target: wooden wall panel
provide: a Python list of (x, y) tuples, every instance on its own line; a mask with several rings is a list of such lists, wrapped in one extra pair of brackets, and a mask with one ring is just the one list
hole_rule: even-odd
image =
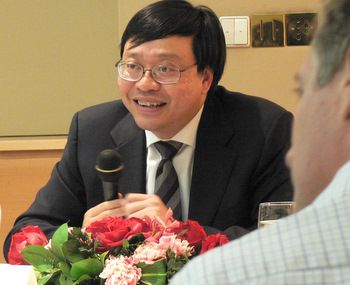
[(0, 227), (0, 242), (1, 248), (0, 259), (0, 263), (4, 262), (4, 260), (2, 248), (5, 237), (11, 228), (17, 216), (25, 210), (26, 210), (34, 198), (38, 189), (46, 183), (50, 175), (52, 168), (62, 155), (62, 150), (47, 150), (43, 151), (16, 151), (0, 152), (0, 202), (2, 209), (2, 219)]

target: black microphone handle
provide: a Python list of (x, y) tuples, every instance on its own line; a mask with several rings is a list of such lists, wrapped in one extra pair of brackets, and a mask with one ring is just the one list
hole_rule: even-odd
[(104, 181), (102, 181), (103, 190), (104, 196), (104, 200), (107, 201), (118, 199), (118, 184), (116, 183)]

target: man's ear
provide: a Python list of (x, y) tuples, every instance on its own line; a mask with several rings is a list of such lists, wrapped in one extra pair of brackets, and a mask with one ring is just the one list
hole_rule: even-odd
[(206, 94), (208, 92), (213, 81), (213, 72), (211, 68), (207, 67), (203, 70), (202, 75), (202, 91)]
[(348, 47), (347, 51), (344, 58), (343, 74), (342, 87), (341, 85), (343, 96), (343, 102), (344, 106), (343, 107), (344, 113), (344, 117), (349, 120), (350, 118), (350, 47)]

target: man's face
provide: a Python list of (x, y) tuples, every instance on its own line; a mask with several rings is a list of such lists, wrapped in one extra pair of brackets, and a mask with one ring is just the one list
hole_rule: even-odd
[[(170, 138), (180, 131), (197, 113), (204, 103), (211, 84), (213, 75), (211, 69), (206, 69), (201, 73), (197, 73), (197, 66), (194, 66), (181, 73), (181, 77), (177, 83), (169, 85), (164, 85), (160, 84), (153, 79), (151, 72), (147, 71), (139, 81), (135, 82), (131, 82), (124, 80), (119, 77), (118, 81), (123, 103), (133, 116), (138, 126), (143, 129), (151, 131), (161, 138)], [(186, 68), (196, 63), (195, 57), (192, 50), (192, 37), (172, 36), (162, 39), (146, 42), (136, 47), (132, 47), (130, 40), (126, 42), (122, 60), (129, 61), (143, 65), (145, 69), (150, 69), (155, 66), (161, 64), (170, 64), (177, 65), (181, 69)]]
[(337, 73), (331, 81), (323, 87), (319, 87), (316, 81), (316, 77), (318, 66), (318, 60), (316, 55), (312, 54), (297, 75), (296, 79), (301, 98), (295, 116), (292, 139), (292, 146), (287, 156), (287, 163), (291, 169), (293, 182), (295, 189), (294, 199), (298, 210), (310, 204), (317, 196), (329, 183), (337, 170), (343, 162), (342, 154), (339, 150), (344, 142), (344, 111), (342, 108), (342, 98), (340, 90), (341, 82), (341, 74)]

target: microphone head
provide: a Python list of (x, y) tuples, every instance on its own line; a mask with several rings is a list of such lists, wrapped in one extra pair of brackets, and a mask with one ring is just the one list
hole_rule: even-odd
[(115, 149), (106, 149), (102, 151), (101, 151), (98, 156), (96, 160), (95, 169), (96, 169), (99, 176), (102, 181), (107, 182), (117, 183), (124, 166), (123, 165), (120, 155)]

